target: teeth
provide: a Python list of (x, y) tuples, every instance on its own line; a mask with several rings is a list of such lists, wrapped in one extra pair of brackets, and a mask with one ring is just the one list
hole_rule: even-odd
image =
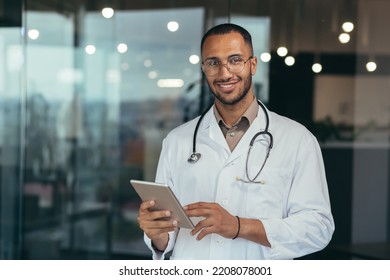
[(220, 87), (227, 88), (234, 86), (230, 84), (227, 85), (225, 84), (221, 84)]

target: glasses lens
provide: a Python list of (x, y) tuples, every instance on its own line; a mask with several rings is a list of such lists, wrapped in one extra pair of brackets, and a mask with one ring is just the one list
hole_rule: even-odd
[(220, 64), (219, 60), (209, 59), (202, 64), (202, 69), (206, 75), (210, 76), (214, 76), (217, 75), (220, 68)]
[(202, 64), (202, 69), (204, 73), (208, 76), (213, 76), (217, 74), (219, 70), (218, 69), (217, 67), (216, 69), (205, 64), (203, 66)]
[(234, 57), (230, 58), (227, 64), (228, 64), (228, 68), (231, 73), (237, 74), (241, 72), (244, 68), (245, 67), (245, 63), (243, 59), (244, 58), (238, 57)]

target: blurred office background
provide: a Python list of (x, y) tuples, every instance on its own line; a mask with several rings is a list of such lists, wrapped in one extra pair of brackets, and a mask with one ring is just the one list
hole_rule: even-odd
[(150, 255), (143, 242), (143, 235), (136, 222), (139, 200), (128, 183), (132, 179), (154, 180), (162, 140), (169, 130), (200, 113), (210, 102), (211, 96), (200, 69), (199, 45), (203, 32), (217, 23), (228, 22), (241, 24), (252, 33), (256, 55), (259, 59), (258, 71), (254, 79), (256, 95), (272, 110), (301, 122), (313, 132), (320, 142), (325, 162), (336, 229), (331, 244), (321, 252), (305, 257), (311, 259), (390, 259), (389, 129), (390, 119), (390, 71), (389, 0), (156, 0), (0, 0), (0, 259), (150, 259)]

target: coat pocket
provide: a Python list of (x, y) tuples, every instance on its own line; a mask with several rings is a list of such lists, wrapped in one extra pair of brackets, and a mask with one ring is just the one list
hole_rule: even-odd
[[(271, 218), (283, 218), (286, 212), (287, 199), (291, 183), (290, 177), (284, 169), (268, 169), (264, 169), (254, 183), (241, 182), (241, 187), (245, 189), (246, 193), (246, 214), (248, 218), (264, 219)], [(251, 174), (255, 174), (259, 170), (250, 170)]]

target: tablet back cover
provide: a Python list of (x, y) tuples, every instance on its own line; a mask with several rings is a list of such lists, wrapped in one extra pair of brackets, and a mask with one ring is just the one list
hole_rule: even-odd
[(170, 219), (174, 219), (178, 221), (179, 227), (193, 229), (194, 225), (189, 218), (185, 213), (180, 203), (172, 191), (169, 186), (162, 184), (151, 182), (142, 181), (136, 180), (130, 180), (131, 184), (140, 197), (143, 201), (154, 200), (156, 203), (154, 207), (150, 210), (169, 210), (173, 213)]

